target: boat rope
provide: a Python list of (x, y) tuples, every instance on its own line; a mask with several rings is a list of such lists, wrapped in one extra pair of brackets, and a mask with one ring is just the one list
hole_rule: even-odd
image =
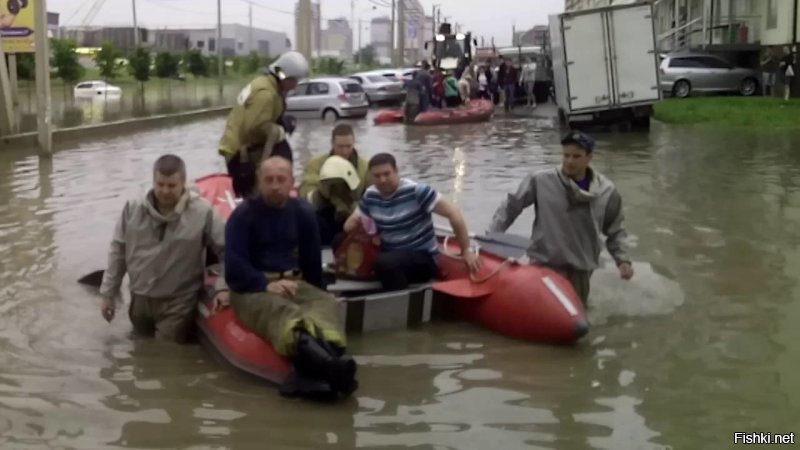
[[(476, 277), (474, 273), (469, 273), (469, 277), (472, 282), (478, 284), (483, 283), (495, 276), (506, 267), (513, 264), (518, 264), (517, 258), (507, 258), (491, 272), (489, 274), (482, 277)], [(441, 253), (449, 258), (463, 261), (463, 257), (459, 254), (452, 253), (447, 250), (447, 246), (450, 236), (445, 236), (443, 241)], [(474, 250), (476, 256), (480, 257), (480, 246), (475, 243)]]

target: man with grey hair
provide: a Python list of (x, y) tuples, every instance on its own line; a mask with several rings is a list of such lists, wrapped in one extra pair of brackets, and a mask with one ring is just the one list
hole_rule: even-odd
[[(128, 200), (116, 225), (100, 290), (103, 299), (101, 309), (103, 317), (110, 322), (115, 316), (116, 304), (124, 275), (129, 274), (131, 299), (129, 317), (136, 332), (169, 341), (186, 342), (194, 320), (198, 299), (204, 286), (205, 254), (209, 246), (220, 261), (224, 261), (224, 220), (208, 201), (201, 197), (197, 191), (187, 188), (185, 163), (177, 156), (168, 154), (160, 157), (153, 166), (153, 186), (143, 198)], [(223, 275), (218, 278), (214, 302), (216, 308), (228, 304), (228, 294)]]

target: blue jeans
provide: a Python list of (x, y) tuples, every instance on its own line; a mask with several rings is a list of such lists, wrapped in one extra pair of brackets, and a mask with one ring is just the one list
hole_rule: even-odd
[(515, 100), (515, 85), (505, 85), (505, 110), (509, 110), (513, 108)]

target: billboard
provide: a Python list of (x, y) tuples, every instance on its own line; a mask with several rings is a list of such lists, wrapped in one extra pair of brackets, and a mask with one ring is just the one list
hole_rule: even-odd
[(2, 0), (0, 3), (0, 38), (2, 38), (3, 50), (7, 53), (30, 53), (35, 51), (34, 46), (34, 22), (35, 18), (34, 9), (34, 0)]

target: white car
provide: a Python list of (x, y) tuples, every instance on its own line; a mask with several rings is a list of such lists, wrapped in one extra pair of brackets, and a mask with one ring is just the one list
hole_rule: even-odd
[(121, 88), (109, 84), (103, 81), (86, 81), (75, 85), (74, 92), (75, 97), (81, 97), (85, 98), (89, 97), (106, 96), (119, 96), (122, 92)]

